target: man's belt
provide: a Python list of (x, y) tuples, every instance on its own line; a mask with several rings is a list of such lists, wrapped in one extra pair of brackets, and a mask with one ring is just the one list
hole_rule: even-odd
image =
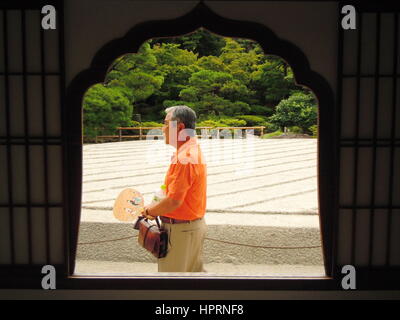
[(202, 218), (191, 220), (181, 220), (167, 217), (161, 216), (160, 215), (160, 220), (165, 223), (173, 224), (190, 223), (196, 221), (203, 219)]

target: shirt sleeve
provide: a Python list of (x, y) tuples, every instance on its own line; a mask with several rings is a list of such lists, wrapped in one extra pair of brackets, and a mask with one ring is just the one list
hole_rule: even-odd
[(189, 164), (181, 164), (177, 163), (179, 164), (174, 164), (175, 168), (174, 172), (171, 176), (170, 182), (167, 187), (167, 197), (175, 200), (182, 201), (184, 200), (188, 191), (193, 183), (194, 175), (193, 164), (187, 163)]

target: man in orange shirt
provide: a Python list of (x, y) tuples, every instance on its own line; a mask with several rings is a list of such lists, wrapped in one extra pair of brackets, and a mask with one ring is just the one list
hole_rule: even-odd
[(157, 204), (146, 206), (143, 215), (152, 218), (159, 216), (169, 236), (169, 240), (167, 256), (158, 260), (158, 272), (204, 272), (202, 254), (206, 228), (204, 217), (206, 209), (207, 172), (204, 158), (197, 140), (195, 131), (196, 115), (192, 109), (186, 106), (176, 106), (167, 109), (163, 129), (163, 134), (166, 142), (177, 149), (172, 158), (171, 163), (165, 178), (166, 192), (166, 197)]

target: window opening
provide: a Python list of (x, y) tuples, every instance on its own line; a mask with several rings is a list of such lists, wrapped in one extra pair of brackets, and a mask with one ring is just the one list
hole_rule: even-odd
[(220, 37), (201, 28), (194, 32), (180, 37), (153, 39), (145, 42), (137, 54), (127, 54), (114, 61), (104, 81), (88, 88), (83, 100), (83, 120), (84, 124), (82, 209), (75, 274), (136, 274), (157, 272), (156, 260), (138, 244), (131, 223), (117, 222), (112, 213), (112, 206), (119, 192), (129, 186), (143, 192), (146, 204), (150, 203), (155, 190), (163, 183), (173, 148), (164, 144), (160, 128), (166, 107), (185, 104), (194, 109), (198, 117), (196, 134), (207, 160), (208, 172), (208, 190), (206, 220), (208, 226), (203, 257), (208, 275), (323, 276), (324, 272), (318, 212), (317, 127), (317, 100), (311, 90), (296, 85), (292, 68), (280, 57), (265, 54), (257, 42), (241, 38)]

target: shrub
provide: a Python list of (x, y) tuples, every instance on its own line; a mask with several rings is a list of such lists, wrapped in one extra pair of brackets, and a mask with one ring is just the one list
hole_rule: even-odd
[(307, 132), (308, 128), (313, 125), (317, 123), (317, 108), (316, 103), (312, 94), (307, 94), (296, 92), (287, 99), (282, 100), (276, 107), (276, 113), (268, 119), (269, 121), (281, 127), (281, 128), (286, 127), (298, 126), (298, 127), (302, 128), (303, 132)]
[(241, 120), (232, 118), (227, 118), (223, 119), (220, 119), (219, 123), (223, 124), (227, 126), (233, 127), (237, 127), (246, 126), (246, 122), (245, 120)]
[(271, 133), (265, 134), (262, 136), (261, 137), (262, 139), (266, 139), (282, 135), (284, 133), (280, 130), (276, 131)]
[(196, 126), (199, 127), (224, 127), (229, 126), (218, 121), (209, 119), (210, 120), (204, 120), (200, 122), (198, 122)]
[(247, 126), (262, 126), (266, 125), (266, 118), (261, 116), (249, 115), (242, 115), (240, 116), (236, 116), (237, 119), (243, 120), (245, 121)]
[(141, 122), (136, 121), (132, 121), (131, 124), (132, 127), (162, 127), (163, 125), (162, 123), (158, 123), (153, 121), (146, 121), (139, 123)]
[[(135, 121), (131, 121), (131, 126), (134, 127), (162, 127), (163, 125), (162, 123), (158, 123), (153, 121), (146, 121), (139, 123), (141, 122)], [(151, 130), (149, 129), (143, 129), (142, 132), (142, 134), (146, 134)], [(136, 130), (134, 134), (138, 134), (140, 132)], [(131, 130), (129, 133), (132, 134)], [(128, 133), (127, 129), (126, 132)], [(161, 132), (160, 133), (161, 135)]]
[[(162, 125), (163, 127), (163, 124), (152, 121), (144, 121), (146, 122), (142, 122), (141, 125), (143, 127), (157, 127), (161, 128), (159, 129), (156, 130), (160, 130), (159, 134), (162, 134), (161, 129)], [(147, 134), (151, 129), (143, 129), (143, 134)], [(152, 130), (154, 130), (153, 128)]]
[(317, 137), (318, 135), (318, 127), (317, 125), (313, 125), (311, 126), (307, 129), (311, 132), (313, 137)]
[(140, 122), (136, 121), (131, 121), (131, 126), (134, 127), (138, 127), (142, 124)]
[(279, 126), (276, 125), (272, 123), (266, 122), (264, 124), (265, 127), (264, 131), (268, 133), (270, 133), (280, 130)]
[(111, 134), (115, 134), (115, 128), (121, 126), (130, 126), (133, 109), (133, 107), (130, 100), (124, 95), (122, 91), (117, 88), (113, 88), (105, 87), (101, 84), (97, 84), (89, 88), (84, 97), (83, 104), (83, 113), (84, 135), (90, 138), (92, 138), (98, 135)]
[(289, 132), (299, 134), (303, 133), (303, 129), (297, 126), (293, 126), (288, 128), (289, 130)]
[(163, 125), (162, 123), (158, 123), (153, 121), (148, 121), (146, 122), (142, 122), (141, 126), (144, 127), (162, 127)]
[(208, 118), (210, 119), (203, 120), (198, 122), (197, 125), (199, 127), (203, 127), (201, 126), (208, 127), (237, 127), (246, 126), (246, 121), (228, 117), (219, 118), (214, 116), (212, 116)]

